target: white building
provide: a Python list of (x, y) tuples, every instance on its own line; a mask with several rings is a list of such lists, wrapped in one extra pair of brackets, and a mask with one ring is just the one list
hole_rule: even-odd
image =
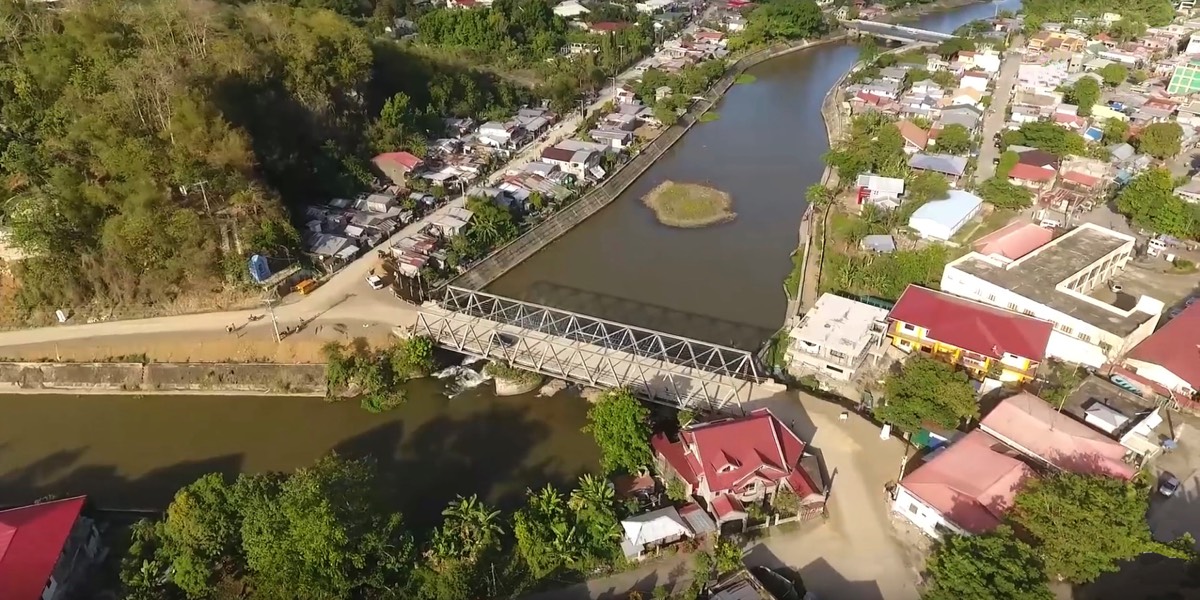
[(579, 3), (578, 0), (566, 0), (552, 9), (555, 15), (568, 19), (574, 18), (590, 12), (590, 10)]
[[(1127, 352), (1153, 332), (1164, 307), (1162, 302), (1149, 296), (1131, 297), (1110, 292), (1111, 281), (1122, 272), (1134, 252), (1135, 238), (1092, 224), (1086, 223), (1016, 260), (1007, 262), (972, 252), (948, 264), (943, 273), (941, 289), (946, 292), (1051, 321), (1055, 326), (1047, 349), (1048, 355), (1070, 362), (1097, 367)], [(1095, 296), (1106, 293), (1115, 297), (1112, 304)]]
[(807, 312), (799, 325), (791, 329), (789, 336), (791, 341), (787, 351), (787, 359), (793, 370), (800, 374), (810, 374), (814, 371), (821, 375), (843, 381), (852, 379), (856, 370), (871, 351), (880, 347), (886, 328), (887, 310), (843, 297), (826, 293), (819, 298), (814, 307)]
[(982, 199), (971, 193), (959, 190), (951, 190), (946, 199), (930, 201), (918, 208), (910, 218), (908, 225), (923, 238), (941, 241), (947, 241), (960, 229), (980, 212), (983, 203)]

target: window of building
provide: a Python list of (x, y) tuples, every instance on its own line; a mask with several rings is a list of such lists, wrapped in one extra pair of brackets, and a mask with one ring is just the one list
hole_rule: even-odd
[(917, 329), (916, 327), (908, 323), (902, 323), (900, 328), (902, 332), (909, 333), (915, 333)]
[(993, 302), (997, 299), (996, 298), (995, 294), (989, 294), (988, 296), (988, 300), (989, 302)]
[(1022, 311), (1025, 315), (1029, 316), (1033, 316), (1034, 312), (1030, 309), (1026, 309)]
[(1018, 311), (1018, 307), (1017, 304), (1011, 302), (1007, 304), (1008, 309), (1012, 311)]
[(829, 353), (832, 357), (843, 360), (848, 358), (847, 354), (834, 350), (830, 350)]
[(909, 512), (912, 514), (918, 514), (919, 510), (919, 508), (917, 504), (913, 503), (911, 503), (909, 507)]
[(1112, 350), (1112, 346), (1106, 342), (1101, 341), (1097, 344), (1106, 354)]
[(1073, 329), (1071, 326), (1063, 324), (1058, 324), (1059, 328), (1062, 333), (1069, 335), (1073, 333)]

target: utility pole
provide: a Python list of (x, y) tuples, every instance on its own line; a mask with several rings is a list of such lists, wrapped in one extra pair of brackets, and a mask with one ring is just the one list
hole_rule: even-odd
[(281, 339), (276, 316), (273, 309), (273, 298), (266, 298), (262, 301), (266, 304), (270, 314), (277, 343), (281, 343)]

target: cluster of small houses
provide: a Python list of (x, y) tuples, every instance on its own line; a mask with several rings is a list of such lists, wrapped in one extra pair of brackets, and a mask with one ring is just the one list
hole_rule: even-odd
[[(1032, 122), (1053, 123), (1094, 144), (1102, 141), (1105, 122), (1112, 119), (1128, 123), (1128, 138), (1134, 138), (1149, 124), (1175, 121), (1183, 128), (1182, 148), (1186, 152), (1200, 143), (1200, 103), (1189, 96), (1200, 89), (1200, 21), (1183, 20), (1164, 27), (1150, 29), (1138, 40), (1120, 43), (1102, 33), (1090, 37), (1070, 25), (1047, 23), (1024, 46), (1009, 105), (1007, 130)], [(848, 89), (851, 113), (877, 111), (895, 117), (912, 169), (940, 173), (956, 188), (968, 171), (969, 157), (937, 152), (937, 138), (943, 127), (959, 124), (978, 139), (1004, 55), (998, 49), (982, 44), (976, 50), (959, 52), (951, 61), (930, 53), (923, 64), (902, 63), (881, 70), (878, 77)], [(1007, 173), (1009, 182), (1029, 189), (1041, 210), (1038, 216), (1045, 226), (1062, 226), (1075, 214), (1089, 211), (1111, 191), (1158, 162), (1126, 141), (1109, 145), (1107, 159), (1055, 155), (1035, 148), (1013, 145), (1006, 149), (1019, 155), (1018, 163)], [(923, 238), (945, 241), (980, 212), (983, 201), (971, 194), (952, 194), (952, 199), (920, 208), (911, 225)], [(1107, 91), (1086, 117), (1078, 114), (1078, 107), (1065, 102), (1062, 91), (1086, 76), (1102, 81), (1099, 71), (1112, 64), (1149, 73), (1149, 80)], [(903, 202), (904, 181), (867, 174), (859, 179), (860, 201), (892, 208)], [(913, 68), (952, 73), (959, 83), (949, 90), (928, 79), (906, 84), (906, 74)], [(984, 34), (1004, 38), (1019, 27), (1019, 19), (991, 19), (993, 30)], [(1200, 200), (1200, 180), (1195, 179), (1175, 191), (1190, 203)], [(1110, 12), (1097, 19), (1097, 24), (1110, 24), (1121, 17)], [(1080, 17), (1073, 26), (1088, 25), (1091, 20)], [(917, 119), (933, 124), (928, 130), (917, 125)]]
[(1001, 388), (1028, 388), (1050, 358), (1095, 370), (1057, 407), (1032, 394), (1023, 392), (1003, 400), (969, 433), (928, 428), (918, 433), (916, 441), (932, 450), (921, 465), (899, 481), (893, 507), (895, 514), (935, 537), (947, 531), (976, 533), (997, 526), (1022, 484), (1038, 474), (1058, 470), (1131, 478), (1139, 466), (1171, 446), (1177, 434), (1164, 419), (1165, 407), (1197, 410), (1196, 392), (1200, 387), (1200, 356), (1195, 349), (1200, 330), (1200, 302), (1186, 298), (1164, 318), (1165, 303), (1142, 293), (1123, 276), (1136, 250), (1134, 237), (1087, 223), (1056, 237), (1053, 231), (1026, 220), (1012, 224), (976, 242), (970, 252), (946, 265), (938, 291), (912, 285), (894, 303), (826, 294), (791, 328), (787, 359), (794, 376), (814, 375), (831, 384), (872, 378), (906, 356), (921, 353), (967, 371), (981, 398)]

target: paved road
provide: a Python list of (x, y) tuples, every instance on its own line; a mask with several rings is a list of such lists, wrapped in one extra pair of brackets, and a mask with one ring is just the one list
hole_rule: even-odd
[[(995, 163), (999, 155), (999, 147), (994, 137), (1002, 130), (1006, 121), (1007, 108), (1012, 99), (1012, 93), (1022, 57), (1017, 51), (1010, 49), (1003, 60), (997, 81), (993, 91), (991, 104), (984, 116), (980, 153), (978, 158), (975, 181), (981, 182), (991, 177), (995, 171)], [(1019, 37), (1014, 40), (1012, 48), (1020, 49), (1024, 41)]]

